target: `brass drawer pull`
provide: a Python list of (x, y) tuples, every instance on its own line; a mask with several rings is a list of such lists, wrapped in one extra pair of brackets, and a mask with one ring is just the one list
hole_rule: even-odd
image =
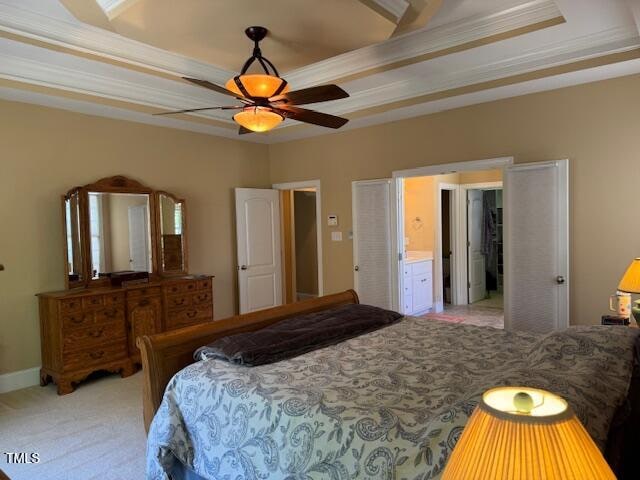
[(150, 301), (147, 299), (143, 299), (138, 302), (139, 307), (140, 306), (146, 306), (150, 304)]
[(181, 298), (180, 300), (175, 300), (174, 298), (174, 306), (180, 306), (184, 305), (185, 301), (185, 298)]
[(118, 311), (116, 309), (112, 309), (108, 311), (105, 311), (105, 316), (106, 316), (110, 318), (114, 318), (117, 314)]
[(197, 314), (197, 310), (192, 310), (187, 312), (186, 313), (189, 318), (194, 318)]
[(93, 338), (100, 338), (104, 332), (104, 328), (100, 328), (100, 329), (89, 332), (89, 336)]
[(73, 316), (69, 317), (71, 322), (75, 324), (80, 324), (85, 322), (86, 318), (85, 314), (81, 317), (77, 317)]
[(194, 284), (188, 284), (187, 288), (190, 290), (193, 290), (195, 286)]
[(207, 300), (208, 296), (208, 294), (199, 294), (197, 297), (198, 301), (202, 302), (203, 301)]
[(93, 359), (95, 360), (99, 359), (103, 357), (105, 353), (102, 349), (101, 351), (93, 352), (89, 352), (89, 356)]

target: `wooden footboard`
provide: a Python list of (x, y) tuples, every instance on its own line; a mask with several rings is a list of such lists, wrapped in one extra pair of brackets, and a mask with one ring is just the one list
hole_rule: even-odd
[(236, 316), (206, 324), (189, 327), (155, 335), (138, 337), (137, 344), (140, 350), (143, 370), (143, 406), (145, 427), (148, 431), (152, 419), (160, 405), (166, 386), (175, 373), (193, 362), (193, 353), (197, 348), (222, 337), (239, 333), (257, 330), (294, 316), (323, 310), (340, 305), (360, 303), (355, 291), (349, 290), (344, 292), (242, 315)]

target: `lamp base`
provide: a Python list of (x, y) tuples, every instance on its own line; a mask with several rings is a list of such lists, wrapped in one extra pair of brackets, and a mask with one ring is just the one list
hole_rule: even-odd
[(633, 316), (638, 326), (640, 326), (640, 300), (637, 300), (633, 302), (632, 309)]

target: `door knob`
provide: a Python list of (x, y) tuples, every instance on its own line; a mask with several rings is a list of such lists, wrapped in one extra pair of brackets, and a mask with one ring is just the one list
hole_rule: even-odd
[(563, 276), (559, 275), (560, 276), (557, 276), (556, 280), (558, 284), (564, 284), (565, 282), (565, 278)]
[(355, 271), (359, 271), (359, 266), (356, 265), (354, 268)]
[(245, 265), (241, 265), (243, 266), (240, 266), (240, 270), (246, 270), (249, 268)]

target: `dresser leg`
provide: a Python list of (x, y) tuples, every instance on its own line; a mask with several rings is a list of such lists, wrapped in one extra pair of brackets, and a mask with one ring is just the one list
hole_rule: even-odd
[(127, 364), (120, 369), (120, 372), (121, 378), (125, 378), (130, 376), (136, 373), (136, 369), (132, 362), (128, 362)]
[(48, 374), (44, 373), (41, 369), (40, 374), (40, 386), (45, 386), (49, 384), (51, 380), (51, 378)]
[(71, 381), (60, 379), (58, 379), (57, 384), (57, 391), (58, 395), (64, 395), (72, 393), (74, 391), (74, 387)]

